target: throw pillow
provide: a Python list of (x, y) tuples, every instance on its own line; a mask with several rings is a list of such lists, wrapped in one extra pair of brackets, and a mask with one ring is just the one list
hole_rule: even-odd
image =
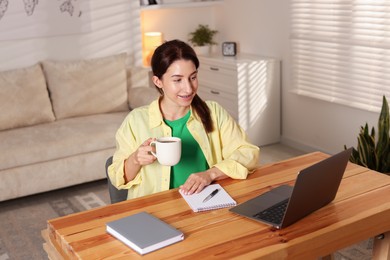
[(126, 65), (126, 53), (100, 58), (75, 61), (42, 61), (43, 67), (46, 76), (53, 106), (56, 119), (112, 112), (124, 111), (128, 110), (127, 96)]
[(43, 72), (40, 65), (37, 64), (32, 66), (24, 68), (0, 72), (0, 130), (33, 125), (42, 123), (55, 121)]
[(151, 70), (145, 68), (132, 66), (132, 67), (127, 68), (127, 76), (128, 94), (129, 108), (132, 109), (149, 104), (160, 95), (158, 91), (155, 88), (151, 78), (152, 74)]
[(156, 89), (147, 87), (135, 87), (137, 88), (133, 88), (129, 89), (129, 103), (130, 109), (132, 109), (143, 106), (148, 105), (160, 96), (159, 92)]

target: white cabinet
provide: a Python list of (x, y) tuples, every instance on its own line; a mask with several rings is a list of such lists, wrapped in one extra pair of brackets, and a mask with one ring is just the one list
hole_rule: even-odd
[(204, 100), (215, 100), (225, 108), (238, 122), (248, 134), (251, 142), (259, 146), (280, 142), (280, 128), (281, 116), (280, 93), (280, 61), (276, 59), (246, 54), (240, 54), (235, 57), (224, 57), (219, 55), (199, 56), (200, 64), (198, 76), (199, 84), (198, 94)]

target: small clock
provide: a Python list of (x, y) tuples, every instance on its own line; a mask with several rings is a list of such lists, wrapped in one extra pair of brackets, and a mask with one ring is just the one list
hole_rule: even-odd
[(237, 44), (234, 42), (223, 42), (222, 45), (222, 54), (225, 56), (235, 56), (237, 53)]

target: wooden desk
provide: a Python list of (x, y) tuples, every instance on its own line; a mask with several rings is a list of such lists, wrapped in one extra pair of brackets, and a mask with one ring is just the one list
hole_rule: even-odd
[[(47, 229), (42, 232), (46, 241), (44, 247), (51, 259), (71, 258), (94, 259), (142, 258), (137, 253), (105, 232), (105, 223), (120, 218), (142, 211), (147, 211), (184, 232), (185, 237), (183, 241), (143, 256), (144, 259), (186, 258), (201, 259), (205, 257), (209, 258), (276, 259), (315, 259), (376, 235), (385, 233), (385, 239), (375, 241), (374, 250), (374, 259), (390, 259), (390, 177), (353, 164), (349, 163), (336, 198), (333, 202), (296, 223), (282, 230), (275, 230), (266, 225), (239, 216), (224, 209), (198, 213), (193, 213), (177, 190), (172, 190), (55, 219), (49, 220)], [(298, 171), (329, 156), (318, 152), (264, 166), (260, 168), (246, 180), (235, 180), (227, 179), (219, 182), (238, 203), (246, 201), (280, 184), (293, 183)]]

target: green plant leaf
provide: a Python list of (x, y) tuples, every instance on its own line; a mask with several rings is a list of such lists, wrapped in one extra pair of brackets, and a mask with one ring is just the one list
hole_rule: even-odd
[(382, 107), (380, 115), (378, 122), (378, 132), (379, 130), (378, 136), (378, 140), (376, 152), (381, 158), (386, 150), (389, 145), (389, 107), (386, 99), (383, 95), (383, 100)]
[(359, 160), (362, 164), (363, 166), (368, 167), (369, 156), (369, 152), (367, 139), (368, 133), (368, 128), (367, 123), (365, 127), (364, 127), (359, 135), (358, 140), (358, 147), (357, 149), (359, 153)]
[(381, 163), (379, 168), (378, 171), (385, 174), (390, 175), (390, 146), (387, 146), (386, 150), (383, 151), (383, 155), (381, 159)]
[(213, 39), (214, 37), (218, 32), (219, 31), (210, 29), (208, 25), (205, 25), (199, 24), (195, 31), (189, 33), (189, 42), (191, 42), (194, 46), (198, 46), (213, 45), (217, 44)]
[[(357, 145), (357, 149), (353, 148), (350, 160), (352, 162), (380, 172), (390, 175), (390, 147), (389, 128), (390, 130), (389, 121), (389, 112), (390, 114), (388, 103), (385, 96), (383, 96), (382, 107), (380, 115), (378, 121), (378, 130), (377, 132), (373, 126), (369, 134), (369, 128), (367, 122), (364, 127), (362, 126), (360, 127), (360, 131), (357, 139), (358, 143)], [(378, 138), (376, 140), (376, 134), (378, 134)], [(346, 148), (345, 144), (344, 146), (345, 150)]]

